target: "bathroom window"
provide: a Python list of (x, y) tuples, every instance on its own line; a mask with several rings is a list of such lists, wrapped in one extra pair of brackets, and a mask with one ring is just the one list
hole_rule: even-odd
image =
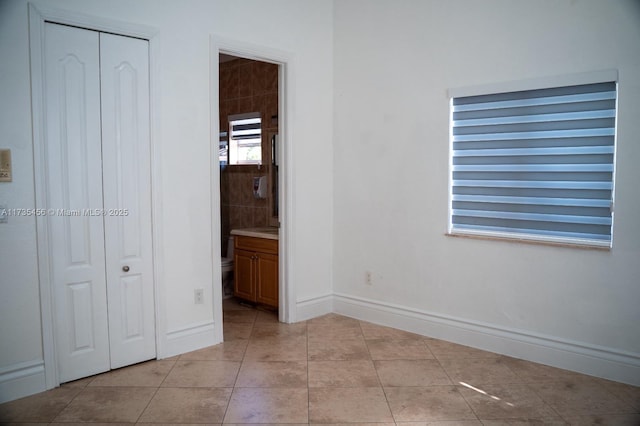
[(450, 234), (480, 235), (604, 247), (610, 248), (612, 243), (617, 91), (617, 72), (598, 73), (594, 82), (518, 90), (512, 83), (507, 91), (496, 90), (460, 89), (472, 94), (451, 96), (451, 134), (449, 229)]
[(228, 156), (228, 164), (232, 165), (251, 164), (262, 165), (262, 151), (261, 147), (262, 143), (261, 126), (261, 119), (260, 113), (249, 113), (229, 116), (229, 127)]

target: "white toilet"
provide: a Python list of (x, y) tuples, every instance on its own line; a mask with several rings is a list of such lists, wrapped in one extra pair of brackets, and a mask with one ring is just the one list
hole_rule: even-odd
[(233, 281), (234, 259), (234, 237), (230, 235), (228, 242), (227, 249), (227, 253), (226, 257), (221, 257), (222, 285), (223, 297), (231, 297), (233, 294)]

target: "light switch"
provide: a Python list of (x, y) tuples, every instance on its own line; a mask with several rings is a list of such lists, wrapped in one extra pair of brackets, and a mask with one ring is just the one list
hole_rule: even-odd
[(0, 152), (0, 182), (12, 182), (12, 170), (11, 157), (11, 153), (10, 149), (2, 149)]

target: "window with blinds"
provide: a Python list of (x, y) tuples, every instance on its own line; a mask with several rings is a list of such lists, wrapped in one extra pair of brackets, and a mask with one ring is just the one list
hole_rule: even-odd
[(238, 164), (262, 164), (262, 148), (261, 116), (260, 113), (238, 114), (229, 117), (229, 141), (228, 148), (229, 164), (233, 165)]
[(460, 97), (453, 97), (451, 101), (451, 146), (450, 233), (483, 235), (611, 247), (612, 241), (617, 85), (615, 81), (599, 83)]

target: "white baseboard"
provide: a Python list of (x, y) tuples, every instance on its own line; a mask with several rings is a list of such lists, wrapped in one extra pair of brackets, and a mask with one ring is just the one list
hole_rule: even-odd
[(166, 358), (200, 349), (220, 343), (220, 340), (216, 338), (214, 326), (214, 322), (211, 321), (168, 331), (165, 338), (165, 342), (163, 346), (163, 353), (159, 354), (159, 358)]
[(296, 306), (297, 310), (296, 321), (302, 321), (323, 315), (333, 312), (333, 295), (330, 294), (311, 298), (297, 302)]
[(16, 364), (6, 368), (0, 369), (0, 403), (6, 402), (45, 391), (46, 390), (45, 379), (44, 361), (40, 360)]
[(511, 329), (464, 319), (445, 316), (405, 307), (344, 294), (333, 294), (333, 312), (374, 323), (489, 351), (509, 356), (633, 385), (640, 386), (640, 354), (626, 352), (584, 343), (564, 340), (558, 337), (541, 335), (522, 330)]

